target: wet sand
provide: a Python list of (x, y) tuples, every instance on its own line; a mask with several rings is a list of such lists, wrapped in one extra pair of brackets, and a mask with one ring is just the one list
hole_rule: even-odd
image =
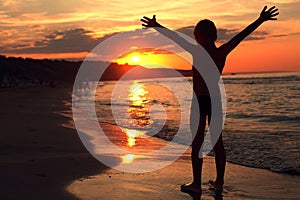
[[(139, 174), (134, 174), (124, 173), (114, 170), (109, 170), (104, 173), (96, 175), (80, 181), (75, 181), (68, 189), (82, 199), (88, 200), (103, 199), (116, 199), (120, 200), (137, 199), (151, 200), (160, 199), (188, 200), (193, 199), (190, 195), (180, 192), (180, 185), (190, 181), (191, 173), (191, 165), (179, 160), (168, 167), (161, 170), (149, 173)], [(231, 164), (227, 164), (226, 181), (223, 193), (223, 199), (278, 199), (299, 199), (300, 195), (298, 189), (300, 182), (299, 178), (287, 175), (278, 174), (265, 170), (249, 168)], [(212, 191), (209, 189), (208, 180), (214, 177), (214, 161), (212, 157), (207, 157), (204, 162), (204, 172), (202, 188), (203, 192), (201, 199), (222, 199)]]
[(71, 120), (59, 114), (62, 110), (66, 113), (70, 113), (70, 106), (64, 105), (71, 100), (70, 92), (73, 86), (59, 86), (56, 88), (42, 87), (38, 87), (0, 91), (1, 98), (0, 111), (1, 130), (0, 139), (0, 199), (11, 200), (28, 199), (32, 200), (59, 199), (57, 200), (79, 199), (64, 188), (75, 179), (94, 174), (99, 173), (106, 167), (93, 158), (86, 150), (79, 139), (77, 132), (73, 129), (68, 128), (61, 126)]

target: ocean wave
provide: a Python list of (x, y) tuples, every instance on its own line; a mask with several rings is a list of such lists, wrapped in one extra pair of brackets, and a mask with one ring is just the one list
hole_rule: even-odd
[(300, 119), (300, 117), (298, 116), (263, 116), (264, 118), (257, 121), (262, 122), (279, 122), (277, 121), (292, 123), (299, 123)]
[(277, 82), (296, 81), (300, 81), (300, 76), (294, 75), (290, 75), (286, 76), (280, 76), (262, 77), (242, 77), (234, 78), (224, 77), (223, 80), (225, 84), (250, 84), (248, 85), (257, 84), (269, 84), (273, 82)]
[(227, 118), (238, 119), (257, 119), (258, 122), (282, 122), (295, 123), (299, 123), (300, 119), (300, 117), (298, 116), (277, 115), (270, 115), (264, 114), (262, 115), (250, 113), (228, 113), (227, 111), (226, 116)]
[[(246, 131), (240, 130), (228, 130), (226, 129), (223, 131), (224, 143), (228, 161), (237, 164), (245, 166), (270, 170), (279, 173), (283, 173), (295, 175), (300, 175), (300, 165), (299, 161), (294, 159), (300, 156), (300, 149), (299, 142), (300, 136), (298, 132), (290, 131), (286, 131), (276, 132), (268, 130), (250, 130)], [(164, 140), (176, 142), (182, 144), (188, 144), (187, 142), (180, 140), (173, 140), (177, 130), (165, 126), (162, 131), (155, 135), (157, 137)], [(294, 141), (290, 139), (294, 137)], [(209, 155), (213, 155), (212, 151)]]
[(233, 113), (227, 112), (226, 115), (227, 118), (241, 119), (245, 119), (250, 118), (255, 119), (260, 117), (259, 115), (255, 115), (251, 113), (252, 114), (242, 113)]

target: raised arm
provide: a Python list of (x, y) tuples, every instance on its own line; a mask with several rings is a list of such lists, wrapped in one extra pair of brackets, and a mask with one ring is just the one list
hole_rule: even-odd
[(153, 28), (160, 33), (165, 36), (172, 40), (176, 43), (181, 47), (186, 50), (186, 51), (191, 52), (191, 50), (194, 46), (193, 44), (189, 42), (185, 39), (181, 37), (178, 33), (167, 28), (163, 26), (156, 21), (156, 17), (154, 14), (152, 19), (151, 19), (145, 16), (140, 20), (145, 24), (142, 24), (143, 27), (149, 28)]
[(252, 23), (248, 26), (242, 31), (234, 37), (227, 43), (221, 46), (220, 49), (221, 50), (222, 50), (225, 55), (227, 55), (243, 40), (255, 30), (264, 22), (270, 20), (277, 20), (277, 18), (275, 18), (279, 13), (277, 8), (274, 6), (267, 10), (267, 6), (265, 6), (261, 12), (259, 18)]

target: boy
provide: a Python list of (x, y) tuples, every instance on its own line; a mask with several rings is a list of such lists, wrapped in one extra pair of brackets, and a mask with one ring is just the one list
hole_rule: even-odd
[[(207, 51), (215, 63), (221, 75), (222, 73), (227, 55), (243, 40), (264, 22), (270, 20), (277, 20), (275, 17), (279, 14), (278, 9), (274, 6), (268, 9), (266, 5), (261, 12), (259, 18), (252, 23), (228, 42), (216, 48), (215, 42), (217, 38), (217, 30), (213, 22), (207, 19), (199, 21), (194, 30), (194, 35), (197, 42), (199, 44)], [(193, 88), (197, 98), (200, 111), (200, 119), (198, 129), (195, 137), (192, 143), (192, 151), (191, 155), (193, 172), (193, 182), (181, 186), (181, 191), (184, 192), (195, 195), (201, 195), (202, 191), (201, 186), (202, 166), (203, 160), (201, 156), (199, 158), (199, 152), (204, 141), (206, 121), (207, 119), (210, 125), (211, 111), (211, 97), (206, 84), (202, 76), (193, 65)], [(209, 182), (213, 187), (216, 192), (222, 192), (224, 183), (224, 176), (226, 160), (226, 157), (221, 134), (213, 148), (215, 153), (215, 160), (217, 172), (217, 176), (215, 181), (210, 180)], [(140, 21), (144, 22), (143, 26), (148, 28), (151, 27), (173, 40), (184, 49), (191, 49), (193, 45), (182, 38), (177, 33), (166, 28), (157, 22), (154, 14), (152, 19), (144, 16)], [(198, 56), (193, 53), (193, 60)]]

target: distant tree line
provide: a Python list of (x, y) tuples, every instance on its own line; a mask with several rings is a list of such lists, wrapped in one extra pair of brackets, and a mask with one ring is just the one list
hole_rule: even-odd
[[(83, 61), (49, 60), (51, 59), (39, 59), (8, 57), (0, 55), (0, 87), (17, 87), (22, 85), (31, 84), (48, 84), (54, 86), (56, 82), (73, 83), (77, 73)], [(134, 68), (136, 69), (132, 76), (129, 76), (129, 79), (138, 79), (160, 77), (168, 77), (168, 73), (171, 69), (146, 69), (142, 67), (138, 66), (132, 66), (127, 64), (121, 65), (114, 63), (109, 63), (101, 61), (86, 61), (92, 63), (90, 71), (97, 73), (100, 67), (108, 66), (101, 78), (102, 81), (109, 80), (117, 80), (121, 78), (124, 74)], [(179, 70), (179, 72), (185, 76), (190, 76), (192, 71), (188, 70)], [(85, 78), (89, 80), (90, 76)], [(91, 80), (94, 81), (100, 81), (98, 80)]]

